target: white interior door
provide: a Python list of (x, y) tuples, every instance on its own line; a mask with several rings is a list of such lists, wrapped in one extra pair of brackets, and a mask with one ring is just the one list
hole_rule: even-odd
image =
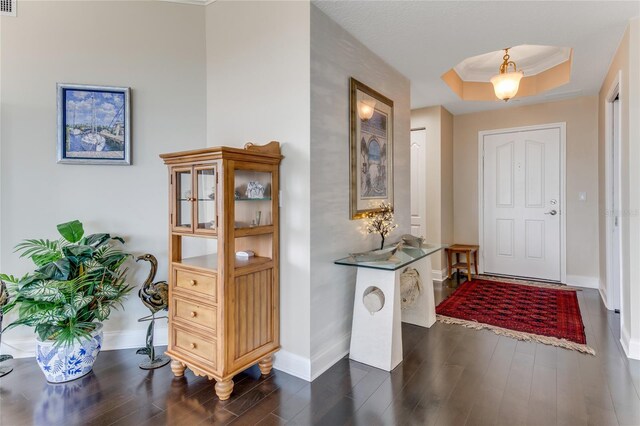
[(411, 150), (410, 159), (411, 163), (410, 168), (411, 184), (411, 234), (417, 236), (426, 236), (426, 138), (426, 129), (413, 129), (411, 132)]
[(536, 278), (561, 282), (561, 215), (563, 207), (561, 203), (561, 139), (560, 128), (541, 129), (483, 135), (484, 162), (483, 189), (483, 252), (485, 273)]
[(615, 310), (619, 310), (621, 305), (620, 300), (621, 262), (621, 233), (620, 214), (621, 210), (620, 199), (620, 136), (619, 122), (619, 99), (616, 98), (612, 103), (612, 168), (611, 191), (612, 195), (611, 199), (612, 203), (611, 209), (613, 222), (611, 229), (612, 234), (611, 255), (611, 266), (612, 292), (611, 307)]

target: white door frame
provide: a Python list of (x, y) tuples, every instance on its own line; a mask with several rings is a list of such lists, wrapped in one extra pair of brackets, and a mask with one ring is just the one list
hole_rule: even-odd
[(560, 247), (561, 263), (560, 267), (561, 277), (561, 282), (566, 284), (566, 218), (567, 220), (566, 208), (566, 122), (560, 122), (537, 125), (480, 131), (478, 134), (478, 206), (479, 256), (479, 273), (484, 273), (484, 212), (483, 208), (484, 204), (484, 136), (524, 131), (528, 131), (552, 129), (556, 128), (560, 130), (560, 207), (559, 211), (560, 217)]
[[(416, 128), (411, 128), (411, 133), (413, 136), (413, 132), (423, 132), (424, 138), (424, 151), (419, 163), (421, 167), (418, 174), (418, 179), (422, 184), (422, 191), (418, 198), (420, 220), (421, 236), (428, 240), (427, 231), (427, 212), (426, 191), (427, 183), (426, 179), (427, 157), (427, 140), (426, 127), (420, 127)], [(410, 140), (410, 157), (412, 154), (413, 142)], [(413, 198), (413, 187), (411, 195)], [(413, 170), (409, 171), (413, 174)], [(413, 225), (411, 222), (410, 227)]]
[[(608, 91), (604, 101), (605, 119), (605, 205), (606, 213), (605, 217), (606, 235), (606, 277), (607, 281), (605, 284), (607, 294), (603, 294), (602, 288), (598, 288), (607, 309), (614, 309), (610, 298), (613, 294), (613, 276), (612, 272), (613, 268), (611, 256), (613, 247), (612, 234), (614, 217), (611, 213), (613, 201), (613, 196), (611, 188), (613, 178), (614, 168), (612, 155), (613, 153), (613, 144), (612, 135), (614, 123), (612, 119), (613, 111), (613, 102), (621, 91), (621, 71), (618, 71)], [(624, 267), (622, 269), (622, 247), (619, 247), (620, 262), (619, 287), (621, 322), (623, 318), (622, 309), (624, 305), (622, 287)], [(623, 222), (620, 217), (619, 225), (620, 229), (620, 235), (624, 235)], [(618, 129), (622, 129), (621, 121), (622, 114), (618, 114)], [(622, 201), (620, 185), (618, 188), (620, 202)], [(619, 100), (619, 111), (621, 112), (622, 100)], [(622, 135), (618, 135), (619, 140)], [(620, 173), (619, 168), (616, 172)]]

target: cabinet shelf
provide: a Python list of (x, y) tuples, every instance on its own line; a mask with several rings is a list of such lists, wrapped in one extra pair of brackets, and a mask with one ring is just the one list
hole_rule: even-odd
[(215, 199), (205, 198), (201, 199), (194, 199), (196, 200), (188, 199), (179, 199), (179, 201), (184, 202), (201, 201), (215, 201)]
[(235, 236), (240, 237), (256, 235), (270, 234), (274, 232), (274, 225), (263, 225), (261, 226), (249, 227), (245, 227), (235, 228)]
[(174, 263), (197, 268), (209, 271), (217, 271), (218, 267), (218, 257), (217, 252), (213, 254), (205, 255), (187, 258), (184, 258)]
[(252, 256), (254, 257), (244, 258), (235, 257), (235, 266), (236, 270), (243, 268), (248, 268), (266, 264), (273, 261), (268, 257)]
[(269, 198), (236, 198), (235, 200), (236, 202), (249, 201), (269, 201), (271, 200), (270, 196)]

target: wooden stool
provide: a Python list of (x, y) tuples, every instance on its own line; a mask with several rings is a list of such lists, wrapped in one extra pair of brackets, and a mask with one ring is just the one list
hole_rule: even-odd
[[(480, 246), (476, 245), (455, 244), (445, 248), (447, 257), (448, 277), (451, 277), (452, 273), (452, 269), (458, 270), (466, 268), (468, 281), (471, 281), (471, 256), (473, 255), (474, 259), (475, 273), (478, 274), (478, 256), (477, 254)], [(461, 263), (459, 256), (462, 252), (466, 254), (466, 263)], [(452, 266), (452, 257), (455, 253), (456, 261)]]

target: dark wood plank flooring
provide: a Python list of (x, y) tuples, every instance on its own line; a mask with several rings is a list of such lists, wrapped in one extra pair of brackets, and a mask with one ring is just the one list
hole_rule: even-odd
[[(184, 378), (174, 379), (168, 367), (148, 372), (139, 369), (140, 356), (134, 355), (134, 350), (106, 351), (100, 354), (92, 374), (78, 381), (63, 385), (47, 385), (33, 359), (13, 360), (15, 371), (0, 380), (0, 425), (198, 425), (202, 424), (265, 425), (500, 425), (640, 425), (640, 362), (627, 360), (620, 347), (618, 317), (604, 308), (596, 290), (585, 290), (578, 293), (589, 345), (597, 349), (597, 357), (535, 343), (521, 342), (484, 331), (437, 323), (429, 330), (403, 323), (404, 361), (391, 374), (344, 358), (313, 382), (309, 383), (278, 371), (264, 378), (255, 367), (236, 377), (235, 389), (230, 401), (220, 402), (215, 395), (212, 383), (188, 372)], [(457, 283), (449, 281), (436, 286), (436, 300), (440, 301), (451, 293)]]

